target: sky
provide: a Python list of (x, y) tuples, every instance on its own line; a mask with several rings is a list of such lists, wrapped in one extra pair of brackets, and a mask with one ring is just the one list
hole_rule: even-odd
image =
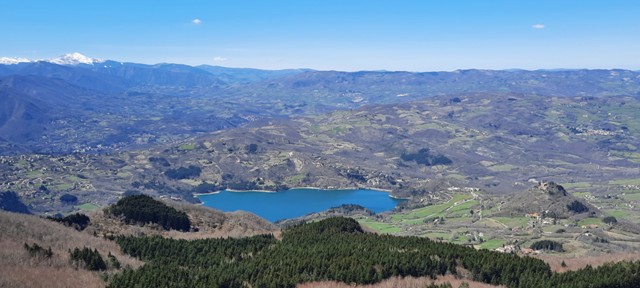
[(615, 68), (640, 70), (640, 0), (550, 0), (416, 0), (272, 0), (149, 1), (145, 0), (0, 0), (0, 56), (45, 59), (73, 52), (78, 52), (94, 58), (150, 64), (161, 63), (201, 64), (269, 69), (301, 68), (350, 71), (366, 70), (449, 71), (460, 69), (539, 69)]

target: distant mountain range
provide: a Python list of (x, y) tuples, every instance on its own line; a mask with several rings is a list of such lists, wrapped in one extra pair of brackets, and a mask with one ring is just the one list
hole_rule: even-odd
[(304, 69), (268, 70), (236, 68), (202, 65), (196, 67), (178, 64), (158, 64), (152, 65), (95, 59), (75, 52), (56, 58), (35, 61), (19, 58), (0, 58), (0, 145), (3, 155), (21, 151), (56, 152), (84, 151), (99, 148), (110, 150), (162, 142), (171, 142), (198, 134), (240, 125), (260, 119), (329, 112), (341, 109), (353, 109), (366, 105), (403, 103), (440, 95), (459, 95), (473, 93), (510, 93), (559, 97), (640, 96), (640, 72), (625, 70), (540, 70), (536, 71), (516, 70), (462, 70), (450, 72), (427, 72), (423, 73), (376, 71), (349, 72), (308, 70)]
[(37, 75), (60, 78), (88, 88), (98, 88), (88, 83), (98, 77), (108, 82), (114, 78), (119, 80), (118, 90), (124, 90), (139, 86), (151, 86), (155, 85), (168, 86), (182, 86), (186, 87), (223, 85), (228, 83), (258, 81), (299, 72), (308, 71), (301, 69), (277, 70), (268, 70), (233, 68), (205, 65), (195, 67), (186, 65), (164, 63), (152, 65), (105, 60), (91, 58), (79, 53), (71, 53), (59, 57), (43, 60), (31, 60), (24, 58), (16, 58), (0, 57), (0, 76), (15, 74), (24, 75)]

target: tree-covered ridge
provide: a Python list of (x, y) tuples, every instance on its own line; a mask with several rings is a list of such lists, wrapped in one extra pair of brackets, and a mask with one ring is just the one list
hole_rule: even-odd
[(90, 223), (90, 219), (87, 215), (79, 213), (74, 213), (76, 214), (71, 214), (61, 218), (53, 217), (47, 217), (47, 219), (53, 221), (61, 223), (67, 226), (69, 226), (73, 227), (77, 230), (81, 231), (85, 229), (89, 224)]
[(155, 200), (149, 196), (145, 195), (135, 195), (122, 198), (114, 205), (106, 209), (106, 214), (111, 214), (118, 217), (122, 216), (127, 224), (138, 224), (155, 223), (167, 230), (173, 229), (183, 231), (189, 231), (191, 226), (190, 221), (186, 213), (179, 211), (174, 208), (170, 207), (159, 201)]
[(538, 259), (484, 250), (479, 250), (454, 244), (435, 242), (425, 238), (380, 235), (363, 232), (358, 223), (350, 218), (331, 218), (318, 222), (296, 226), (286, 230), (280, 242), (270, 235), (236, 239), (208, 239), (191, 241), (149, 237), (144, 238), (122, 237), (117, 240), (123, 251), (146, 261), (146, 265), (136, 270), (127, 269), (113, 278), (109, 287), (247, 287), (293, 287), (298, 283), (329, 280), (360, 284), (375, 283), (393, 276), (423, 276), (436, 277), (447, 274), (457, 275), (460, 267), (466, 268), (473, 280), (510, 287), (631, 287), (640, 281), (640, 263), (623, 263), (607, 265), (595, 269), (590, 267), (578, 271), (565, 273), (553, 273), (547, 264)]

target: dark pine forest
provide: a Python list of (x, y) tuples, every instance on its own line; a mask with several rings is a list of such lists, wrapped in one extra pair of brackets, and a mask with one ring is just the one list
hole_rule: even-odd
[(563, 273), (554, 273), (546, 263), (538, 259), (438, 242), (418, 237), (402, 237), (365, 233), (355, 220), (347, 218), (331, 218), (318, 222), (299, 225), (285, 230), (281, 241), (270, 235), (233, 239), (176, 240), (157, 237), (121, 237), (116, 240), (124, 252), (148, 262), (137, 270), (127, 269), (111, 278), (109, 287), (246, 287), (294, 287), (297, 283), (328, 280), (364, 284), (375, 283), (393, 276), (437, 277), (448, 274), (458, 275), (461, 267), (470, 272), (472, 280), (510, 287), (640, 287), (640, 262), (622, 262), (594, 268), (588, 266), (581, 270)]

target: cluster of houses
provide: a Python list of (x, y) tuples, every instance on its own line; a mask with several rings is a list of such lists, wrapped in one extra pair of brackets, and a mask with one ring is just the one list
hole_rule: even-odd
[(535, 212), (533, 213), (528, 213), (524, 216), (531, 219), (529, 225), (535, 227), (537, 223), (541, 223), (543, 225), (554, 225), (556, 221), (556, 219), (552, 217), (545, 217), (543, 214)]
[(524, 255), (535, 255), (540, 254), (543, 252), (540, 250), (536, 250), (529, 248), (522, 248), (514, 244), (509, 244), (511, 245), (505, 245), (501, 247), (496, 248), (495, 252), (496, 251), (497, 251), (501, 253), (510, 253), (514, 254), (518, 253)]
[(540, 254), (542, 251), (529, 248), (521, 248), (518, 246), (514, 244), (509, 244), (511, 245), (505, 245), (502, 247), (496, 248), (495, 251), (503, 253), (511, 253), (516, 254), (514, 253), (519, 253), (523, 255), (531, 255)]
[(172, 196), (168, 197), (165, 195), (161, 195), (159, 198), (164, 200), (169, 199), (175, 201), (182, 201), (182, 198), (176, 196)]
[(608, 130), (600, 129), (589, 129), (578, 127), (567, 127), (577, 135), (587, 135), (591, 136), (595, 135), (604, 136), (614, 136), (618, 134), (618, 132)]

